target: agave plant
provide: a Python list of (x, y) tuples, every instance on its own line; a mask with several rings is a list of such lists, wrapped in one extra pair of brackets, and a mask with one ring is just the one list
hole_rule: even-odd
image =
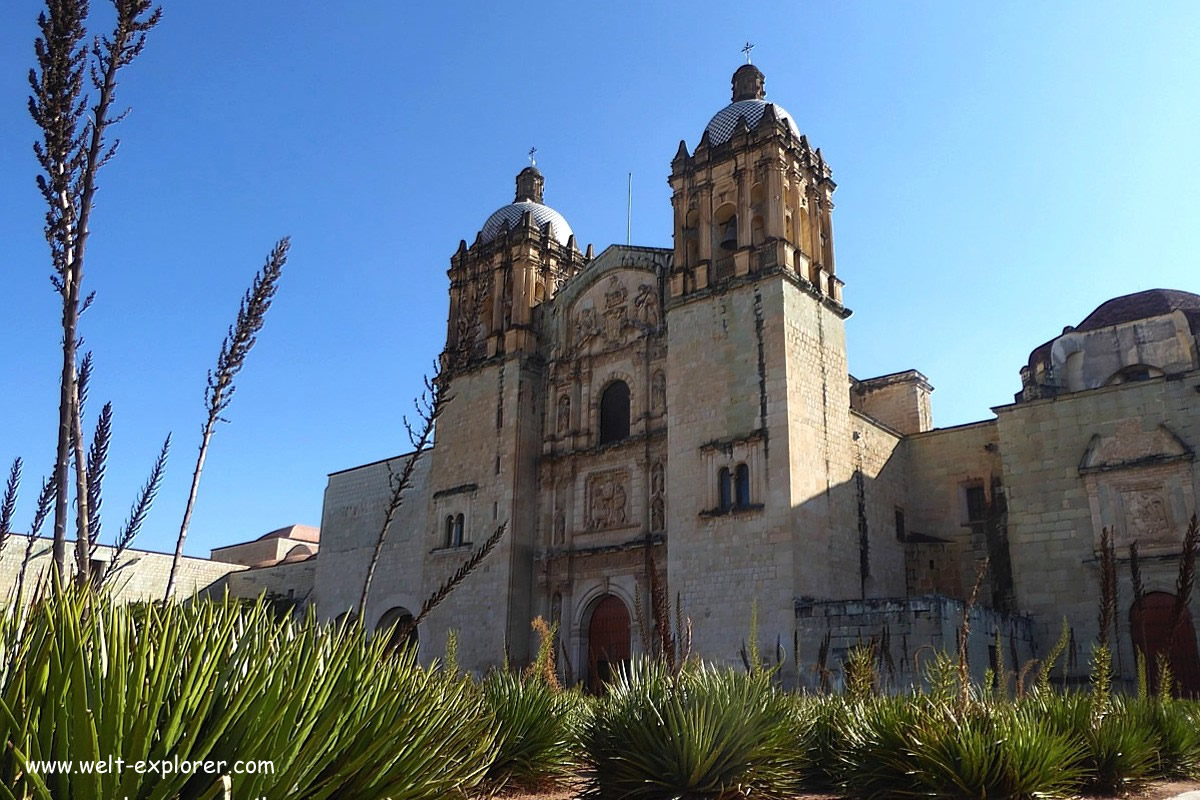
[(722, 800), (738, 797), (786, 798), (795, 794), (807, 764), (807, 745), (797, 721), (796, 700), (775, 688), (768, 674), (753, 674), (701, 665), (690, 665), (676, 676), (658, 662), (637, 661), (612, 684), (608, 695), (600, 701), (584, 738), (585, 782), (583, 797), (598, 800), (664, 800), (682, 797)]
[[(211, 800), (222, 796), (229, 778), (235, 797), (265, 796), (318, 799), (341, 797), (420, 800), (447, 796), (478, 784), (492, 761), (492, 722), (475, 693), (438, 671), (424, 671), (407, 658), (386, 657), (383, 640), (368, 641), (357, 631), (320, 626), (313, 618), (276, 620), (265, 605), (202, 600), (158, 606), (122, 607), (82, 590), (69, 589), (36, 602), (24, 617), (11, 610), (0, 626), (0, 783), (0, 799), (103, 800), (118, 797), (142, 800)], [(105, 762), (111, 756), (126, 762), (225, 762), (229, 774), (118, 770), (54, 774), (33, 768), (36, 761)], [(239, 774), (231, 768), (239, 759), (269, 762), (270, 770)]]
[(1046, 695), (1039, 693), (1029, 706), (1033, 711), (1047, 721), (1051, 729), (1075, 739), (1083, 749), (1084, 790), (1096, 793), (1115, 793), (1137, 788), (1155, 773), (1157, 754), (1157, 738), (1153, 721), (1144, 704), (1118, 695), (1110, 699), (1102, 716), (1096, 716), (1094, 698), (1083, 694)]
[(493, 790), (509, 787), (531, 790), (560, 783), (570, 774), (578, 741), (578, 729), (581, 722), (581, 696), (576, 692), (563, 692), (550, 685), (539, 672), (523, 676), (504, 671), (492, 671), (482, 682), (482, 697), (496, 724), (495, 756), (484, 783)]

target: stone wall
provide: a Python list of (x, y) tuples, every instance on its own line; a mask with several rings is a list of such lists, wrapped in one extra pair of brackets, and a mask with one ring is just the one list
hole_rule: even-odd
[[(906, 558), (909, 570), (908, 585), (914, 594), (926, 586), (962, 599), (975, 583), (978, 563), (984, 558), (993, 556), (985, 528), (971, 522), (967, 500), (967, 488), (981, 488), (993, 504), (1003, 481), (997, 423), (991, 420), (916, 434), (906, 438), (909, 495), (905, 513), (906, 534), (910, 544)], [(985, 592), (979, 601), (983, 605), (992, 605), (994, 592)], [(998, 568), (989, 575), (989, 581), (999, 575)]]
[[(829, 633), (830, 639), (826, 668), (830, 670), (833, 688), (840, 688), (844, 680), (844, 661), (850, 650), (859, 644), (874, 641), (880, 649), (880, 674), (892, 691), (903, 691), (923, 681), (925, 668), (934, 651), (943, 651), (956, 659), (964, 608), (963, 601), (936, 595), (920, 597), (797, 603), (796, 612), (801, 670), (801, 685), (810, 688), (819, 687), (819, 652), (823, 638)], [(1037, 652), (1031, 623), (1027, 618), (997, 613), (985, 608), (975, 607), (971, 611), (968, 641), (968, 661), (973, 679), (980, 682), (997, 657), (1004, 657), (1006, 673), (1015, 676)], [(997, 633), (1001, 643), (997, 649)]]
[(853, 408), (902, 434), (910, 434), (928, 431), (933, 427), (931, 400), (932, 387), (923, 375), (915, 369), (874, 378), (851, 382), (851, 404)]
[[(121, 557), (117, 570), (108, 580), (117, 602), (160, 601), (163, 597), (173, 561), (173, 554), (129, 549)], [(228, 585), (228, 577), (245, 569), (238, 565), (215, 562), (200, 558), (184, 557), (181, 561), (174, 590), (176, 597), (185, 598), (204, 592), (221, 594)], [(3, 591), (0, 602), (9, 603), (14, 592), (25, 554), (27, 538), (13, 535), (0, 555), (0, 587)], [(35, 541), (33, 555), (26, 572), (26, 598), (39, 581), (48, 576), (52, 561), (52, 539), (40, 538)], [(93, 559), (106, 565), (113, 557), (113, 547), (99, 546)], [(73, 543), (68, 543), (69, 568), (74, 572)]]
[(228, 577), (230, 592), (233, 596), (251, 599), (257, 598), (261, 593), (269, 599), (294, 602), (299, 606), (305, 605), (312, 599), (315, 581), (317, 558), (313, 557), (304, 561), (281, 563), (272, 566), (251, 568), (240, 572), (231, 573)]
[[(1116, 531), (1120, 579), (1116, 665), (1128, 679), (1134, 664), (1127, 627), (1132, 596), (1128, 566), (1128, 543), (1137, 538), (1146, 557), (1142, 570), (1147, 591), (1173, 592), (1180, 544), (1187, 518), (1195, 512), (1200, 471), (1193, 453), (1200, 440), (1200, 370), (1187, 373), (997, 408), (998, 428), (1008, 496), (1009, 527), (1017, 601), (1021, 610), (1033, 616), (1041, 641), (1052, 642), (1065, 615), (1081, 648), (1078, 673), (1086, 672), (1090, 644), (1097, 634), (1098, 554), (1100, 530), (1106, 526)], [(1200, 598), (1193, 596), (1191, 611), (1194, 620), (1200, 619)]]
[[(313, 565), (315, 586), (313, 597), (322, 618), (332, 619), (352, 610), (357, 611), (367, 567), (380, 530), (391, 491), (389, 476), (402, 470), (405, 457), (399, 456), (388, 461), (381, 461), (330, 474), (325, 492), (322, 517), (322, 546), (317, 560), (302, 563)], [(390, 608), (401, 606), (415, 613), (422, 600), (422, 560), (418, 555), (429, 534), (428, 512), (429, 498), (428, 478), (430, 459), (428, 452), (418, 459), (412, 477), (412, 483), (396, 516), (381, 554), (364, 621), (369, 631)]]

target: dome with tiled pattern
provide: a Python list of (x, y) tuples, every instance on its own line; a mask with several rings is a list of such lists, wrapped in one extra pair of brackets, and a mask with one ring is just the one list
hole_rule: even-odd
[(573, 233), (571, 228), (563, 216), (551, 207), (528, 200), (524, 200), (506, 205), (496, 210), (485, 222), (481, 231), (482, 239), (486, 242), (495, 239), (506, 227), (510, 228), (518, 226), (524, 213), (529, 212), (536, 227), (541, 228), (549, 222), (553, 238), (565, 246)]

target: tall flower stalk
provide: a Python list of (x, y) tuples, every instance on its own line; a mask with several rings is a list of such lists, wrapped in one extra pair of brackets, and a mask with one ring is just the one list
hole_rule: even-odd
[(284, 237), (277, 242), (242, 299), (235, 323), (222, 343), (215, 370), (208, 373), (205, 401), (207, 413), (187, 501), (178, 536), (171, 570), (166, 587), (164, 599), (169, 600), (173, 593), (209, 445), (218, 423), (226, 420), (222, 415), (228, 409), (236, 389), (234, 380), (244, 365), (246, 358), (256, 342), (275, 293), (290, 246), (290, 237)]

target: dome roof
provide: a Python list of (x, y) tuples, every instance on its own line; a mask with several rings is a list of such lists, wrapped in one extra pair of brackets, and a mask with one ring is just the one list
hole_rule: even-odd
[(712, 146), (723, 144), (731, 138), (740, 117), (745, 117), (748, 126), (752, 129), (758, 125), (768, 105), (773, 105), (776, 116), (787, 124), (794, 136), (800, 138), (800, 132), (792, 116), (784, 109), (763, 99), (750, 98), (733, 102), (714, 115), (706, 127), (705, 131)]
[(504, 206), (496, 210), (485, 222), (481, 231), (482, 240), (486, 242), (494, 239), (507, 227), (514, 227), (518, 225), (524, 213), (529, 212), (532, 216), (534, 225), (540, 229), (549, 222), (551, 228), (551, 235), (561, 244), (565, 246), (573, 233), (571, 228), (563, 216), (554, 209), (542, 204), (528, 200), (521, 200)]
[(1177, 310), (1185, 312), (1191, 322), (1195, 314), (1200, 311), (1200, 295), (1177, 290), (1161, 289), (1152, 289), (1111, 299), (1102, 304), (1084, 319), (1076, 329), (1085, 331), (1167, 314)]
[[(1200, 295), (1178, 290), (1162, 289), (1151, 289), (1110, 299), (1096, 308), (1076, 327), (1064, 329), (1063, 334), (1075, 331), (1089, 331), (1169, 314), (1175, 311), (1183, 311), (1193, 334), (1200, 335)], [(1032, 350), (1029, 360), (1030, 366), (1040, 363), (1049, 363), (1052, 347), (1059, 335)]]

